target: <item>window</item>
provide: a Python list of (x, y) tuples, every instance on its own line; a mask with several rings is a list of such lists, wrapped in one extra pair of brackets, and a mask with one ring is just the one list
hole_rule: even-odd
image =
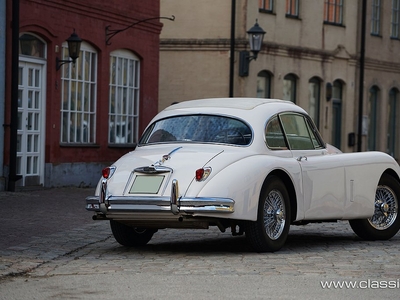
[(371, 28), (371, 34), (374, 35), (380, 35), (380, 24), (381, 6), (381, 1), (379, 0), (372, 0), (372, 9)]
[(272, 13), (274, 8), (274, 0), (259, 0), (259, 11), (264, 12), (268, 12)]
[(45, 58), (45, 54), (46, 48), (46, 44), (36, 37), (30, 34), (22, 34), (19, 38), (19, 53), (20, 55), (24, 55), (42, 58)]
[(126, 50), (118, 50), (111, 53), (110, 60), (110, 72), (109, 95), (109, 136), (108, 140), (109, 144), (133, 144), (137, 142), (138, 138), (139, 101), (140, 73), (140, 63), (137, 57), (132, 53)]
[[(97, 64), (97, 54), (89, 44), (82, 42), (80, 54), (75, 64), (64, 64), (62, 67), (61, 84), (62, 82), (61, 111), (61, 143), (88, 144), (95, 143), (96, 106), (96, 92), (97, 80), (96, 76)], [(67, 43), (62, 44), (62, 59), (69, 59)]]
[(268, 123), (265, 132), (266, 142), (268, 147), (274, 150), (280, 150), (287, 149), (287, 148), (283, 132), (277, 116), (274, 116)]
[(289, 74), (285, 76), (283, 82), (283, 98), (284, 100), (288, 100), (293, 102), (296, 103), (296, 76), (292, 74)]
[(320, 149), (324, 147), (322, 141), (319, 136), (316, 130), (314, 130), (311, 124), (303, 115), (297, 114), (281, 114), (280, 118), (285, 135), (288, 143), (291, 150), (309, 150)]
[(321, 83), (320, 79), (314, 77), (310, 79), (309, 84), (309, 108), (308, 112), (311, 117), (318, 128), (319, 126), (320, 102), (320, 89)]
[(262, 71), (258, 73), (257, 82), (257, 97), (260, 98), (270, 98), (271, 96), (271, 75), (269, 72), (265, 71)]
[(398, 39), (399, 37), (399, 27), (400, 9), (400, 0), (392, 0), (392, 10), (391, 29), (391, 38), (395, 38)]
[(299, 0), (286, 0), (286, 16), (298, 17), (299, 15)]
[(332, 145), (339, 149), (341, 148), (341, 135), (342, 113), (342, 101), (343, 89), (343, 85), (339, 80), (335, 80), (333, 84), (332, 93)]
[(147, 144), (160, 143), (218, 143), (236, 145), (249, 145), (252, 139), (252, 132), (249, 126), (241, 120), (217, 115), (179, 115), (159, 120), (149, 126), (143, 135), (140, 141), (141, 147)]
[(398, 103), (399, 99), (399, 91), (396, 89), (391, 89), (389, 93), (388, 119), (388, 123), (387, 146), (387, 153), (393, 157), (398, 158), (398, 150), (396, 137), (397, 133), (397, 129), (399, 125), (398, 117), (399, 115), (399, 107)]
[(342, 25), (343, 21), (343, 0), (325, 0), (324, 7), (324, 22), (326, 23)]
[(366, 150), (370, 151), (377, 150), (377, 119), (378, 113), (377, 111), (378, 107), (379, 89), (375, 86), (370, 89), (369, 93), (368, 110), (369, 115), (368, 136), (368, 146), (367, 144), (368, 149)]

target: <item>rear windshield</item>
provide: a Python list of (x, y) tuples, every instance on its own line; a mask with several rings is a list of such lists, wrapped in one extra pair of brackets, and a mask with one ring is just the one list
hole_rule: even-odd
[(177, 116), (159, 120), (151, 125), (144, 133), (139, 143), (141, 145), (157, 143), (177, 143), (185, 142), (208, 143), (217, 143), (237, 145), (249, 145), (252, 139), (252, 132), (250, 128), (247, 124), (240, 120), (228, 117), (211, 115), (185, 115), (183, 116)]

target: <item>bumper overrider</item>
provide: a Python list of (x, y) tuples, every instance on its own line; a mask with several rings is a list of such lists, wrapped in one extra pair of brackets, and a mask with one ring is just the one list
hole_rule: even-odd
[(235, 200), (229, 198), (207, 197), (179, 197), (179, 191), (178, 182), (175, 178), (172, 183), (170, 196), (114, 196), (108, 193), (107, 188), (107, 180), (103, 179), (101, 183), (100, 196), (90, 196), (86, 198), (86, 209), (106, 216), (115, 214), (144, 213), (168, 213), (174, 215), (182, 214), (209, 213), (233, 213)]

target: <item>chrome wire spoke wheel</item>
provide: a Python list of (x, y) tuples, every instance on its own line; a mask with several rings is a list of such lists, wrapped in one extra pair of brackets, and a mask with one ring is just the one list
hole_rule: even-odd
[(398, 200), (395, 194), (392, 189), (387, 186), (378, 186), (375, 197), (375, 208), (374, 215), (370, 218), (368, 220), (372, 227), (378, 230), (384, 230), (390, 227), (396, 220), (398, 212)]
[(278, 239), (281, 235), (284, 229), (286, 220), (285, 206), (284, 199), (280, 191), (276, 190), (271, 190), (267, 197), (267, 198), (264, 204), (264, 225), (265, 231), (269, 238), (273, 240)]

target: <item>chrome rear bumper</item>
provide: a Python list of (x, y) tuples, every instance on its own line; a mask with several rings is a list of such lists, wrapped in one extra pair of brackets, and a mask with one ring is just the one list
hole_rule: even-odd
[(106, 214), (111, 213), (128, 213), (147, 212), (151, 213), (160, 212), (166, 213), (170, 212), (174, 215), (180, 214), (207, 213), (234, 213), (234, 200), (229, 198), (207, 197), (197, 197), (193, 198), (187, 197), (179, 197), (179, 190), (177, 181), (173, 179), (170, 197), (151, 196), (113, 196), (108, 194), (107, 189), (107, 180), (102, 180), (101, 187), (100, 196), (90, 196), (86, 198), (86, 210)]

